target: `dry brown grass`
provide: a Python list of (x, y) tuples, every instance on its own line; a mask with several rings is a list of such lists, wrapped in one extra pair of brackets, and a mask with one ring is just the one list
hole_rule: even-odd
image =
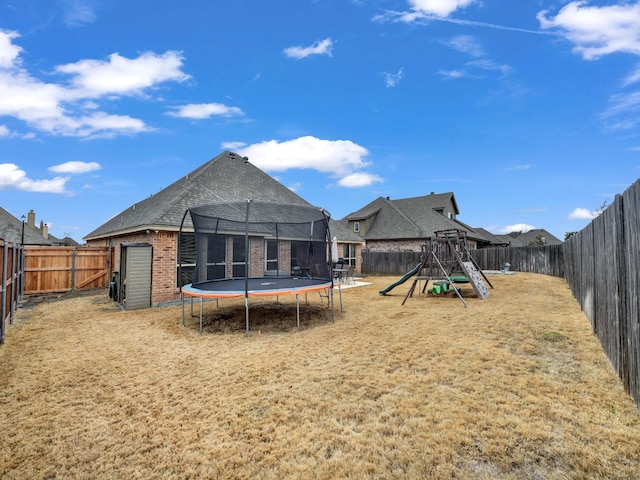
[[(23, 309), (0, 351), (0, 477), (8, 479), (83, 478), (315, 478), (478, 478), (505, 479), (638, 478), (640, 470), (640, 412), (627, 396), (563, 279), (520, 273), (512, 276), (491, 276), (495, 288), (488, 299), (467, 298), (468, 309), (456, 298), (414, 298), (400, 305), (410, 284), (401, 285), (384, 298), (376, 292), (396, 278), (369, 278), (373, 285), (343, 291), (345, 311), (333, 324), (313, 295), (317, 317), (303, 310), (303, 331), (295, 333), (295, 313), (283, 306), (265, 305), (263, 309), (277, 326), (262, 322), (248, 339), (243, 334), (243, 320), (233, 320), (229, 300), (220, 304), (223, 319), (214, 321), (215, 305), (207, 304), (206, 333), (199, 337), (196, 319), (188, 318), (188, 327), (180, 327), (180, 306), (123, 313), (104, 294), (68, 298)], [(257, 307), (251, 321), (259, 324)]]

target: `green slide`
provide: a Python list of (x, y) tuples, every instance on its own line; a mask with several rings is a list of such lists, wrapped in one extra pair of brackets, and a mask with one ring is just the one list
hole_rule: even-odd
[(381, 295), (385, 295), (394, 288), (399, 285), (407, 281), (411, 277), (419, 272), (420, 268), (421, 268), (422, 262), (416, 265), (412, 270), (407, 273), (400, 279), (396, 282), (391, 284), (384, 289), (378, 292)]

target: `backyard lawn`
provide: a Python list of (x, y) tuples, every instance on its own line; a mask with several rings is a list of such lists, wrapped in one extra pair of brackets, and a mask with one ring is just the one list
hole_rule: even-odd
[(187, 326), (181, 326), (181, 306), (122, 312), (103, 291), (24, 303), (0, 350), (0, 479), (226, 479), (237, 478), (364, 479), (449, 478), (492, 479), (640, 479), (640, 410), (624, 390), (564, 280), (537, 274), (490, 275), (494, 287), (486, 300), (466, 294), (467, 309), (458, 298), (415, 296), (402, 305), (410, 281), (381, 296), (377, 293), (398, 277), (367, 277), (368, 285), (342, 291), (344, 313), (336, 313), (335, 322), (317, 292), (308, 296), (310, 305), (301, 307), (301, 332), (295, 331), (295, 296), (251, 300), (251, 337), (245, 337), (243, 299), (205, 303), (204, 335), (198, 334), (198, 319), (187, 315)]

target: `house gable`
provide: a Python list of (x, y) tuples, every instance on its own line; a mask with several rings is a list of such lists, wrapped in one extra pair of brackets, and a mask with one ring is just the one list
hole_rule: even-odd
[(368, 241), (379, 240), (412, 240), (419, 239), (423, 241), (434, 236), (436, 231), (442, 230), (463, 228), (455, 219), (459, 212), (453, 192), (441, 194), (433, 194), (424, 196), (393, 200), (388, 197), (379, 197), (375, 200), (361, 209), (348, 215), (340, 222), (347, 225), (351, 231), (355, 222), (359, 222), (360, 230), (359, 235)]
[[(259, 201), (269, 201), (288, 204), (310, 205), (307, 201), (249, 162), (248, 158), (226, 151), (178, 180), (159, 192), (129, 207), (86, 236), (86, 241), (150, 230), (178, 231), (188, 206), (202, 205), (210, 203), (251, 199)], [(185, 218), (185, 225), (190, 229), (190, 218)]]

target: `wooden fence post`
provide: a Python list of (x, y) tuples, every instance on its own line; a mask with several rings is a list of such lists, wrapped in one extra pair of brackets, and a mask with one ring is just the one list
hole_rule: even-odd
[(0, 344), (4, 344), (5, 337), (6, 323), (7, 311), (6, 313), (7, 287), (7, 271), (8, 251), (8, 247), (7, 243), (3, 241), (2, 269), (1, 276), (1, 293), (2, 297), (1, 316), (0, 320), (1, 324), (0, 339)]

